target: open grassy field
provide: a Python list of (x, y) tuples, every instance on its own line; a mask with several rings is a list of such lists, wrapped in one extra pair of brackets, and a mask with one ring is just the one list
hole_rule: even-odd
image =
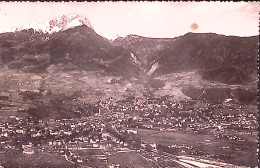
[(0, 154), (0, 164), (6, 168), (25, 168), (32, 167), (36, 168), (51, 167), (77, 167), (77, 165), (75, 165), (69, 162), (63, 157), (58, 155), (52, 154), (46, 154), (36, 153), (32, 155), (26, 155), (22, 153), (18, 154), (14, 154), (16, 155), (9, 153), (11, 154), (4, 154), (6, 155)]
[(119, 152), (115, 154), (108, 156), (108, 164), (110, 165), (114, 163), (119, 163), (120, 165), (120, 167), (148, 167), (153, 167), (153, 164), (138, 154), (134, 152), (130, 151), (132, 152)]

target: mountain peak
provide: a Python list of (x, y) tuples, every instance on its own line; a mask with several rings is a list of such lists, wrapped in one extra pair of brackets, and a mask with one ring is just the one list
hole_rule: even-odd
[(66, 30), (73, 27), (85, 25), (93, 29), (92, 25), (91, 24), (88, 19), (75, 13), (69, 13), (69, 14), (61, 16), (51, 20), (44, 23), (34, 23), (27, 25), (22, 26), (13, 28), (14, 30), (12, 31), (20, 31), (26, 29), (33, 29), (36, 31), (40, 31), (44, 33), (48, 33), (51, 34), (57, 32)]
[(91, 28), (93, 28), (92, 27), (88, 19), (79, 15), (80, 14), (73, 13), (71, 13), (67, 15), (63, 15), (50, 21), (49, 22), (48, 29), (46, 31), (50, 33), (56, 32), (78, 26), (85, 25)]

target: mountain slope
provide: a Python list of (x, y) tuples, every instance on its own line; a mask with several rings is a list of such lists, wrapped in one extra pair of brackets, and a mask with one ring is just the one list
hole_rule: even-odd
[(158, 76), (174, 72), (198, 69), (204, 79), (217, 81), (230, 84), (244, 84), (253, 80), (250, 75), (256, 73), (257, 49), (257, 37), (243, 37), (227, 36), (210, 33), (188, 33), (183, 36), (171, 39), (167, 39), (147, 38), (134, 35), (130, 35), (124, 38), (118, 38), (113, 42), (117, 45), (121, 45), (129, 49), (143, 60), (146, 71), (147, 73), (152, 67), (152, 66), (157, 64), (157, 69), (153, 72), (152, 76)]
[(25, 30), (18, 32), (5, 33), (0, 35), (0, 46), (2, 51), (0, 57), (1, 62), (12, 68), (18, 68), (22, 70), (35, 72), (38, 71), (44, 71), (49, 65), (62, 63), (63, 64), (73, 64), (84, 70), (103, 70), (107, 72), (128, 77), (133, 75), (138, 77), (139, 69), (129, 51), (121, 47), (116, 47), (108, 40), (99, 35), (91, 28), (85, 25), (82, 25), (52, 34), (45, 34), (41, 32), (36, 32), (33, 30)]
[(27, 54), (26, 53), (30, 54), (34, 52), (34, 49), (33, 51), (34, 46), (44, 42), (45, 38), (49, 35), (48, 34), (40, 33), (41, 32), (36, 32), (32, 29), (27, 29), (29, 30), (23, 30), (18, 32), (14, 32), (4, 33), (0, 34), (0, 63), (7, 64), (15, 60), (19, 60), (23, 54), (23, 53)]

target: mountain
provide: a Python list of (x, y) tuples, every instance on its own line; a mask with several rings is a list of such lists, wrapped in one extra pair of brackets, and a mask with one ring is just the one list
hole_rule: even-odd
[[(27, 90), (39, 92), (45, 97), (46, 92), (58, 93), (57, 98), (61, 92), (65, 94), (72, 93), (79, 93), (85, 98), (87, 97), (88, 101), (100, 99), (101, 97), (112, 96), (119, 98), (119, 95), (129, 95), (142, 97), (146, 95), (165, 96), (170, 95), (176, 100), (181, 100), (190, 98), (194, 99), (199, 96), (204, 87), (216, 87), (216, 90), (208, 90), (209, 95), (200, 96), (201, 98), (208, 97), (219, 102), (228, 98), (235, 98), (239, 101), (243, 99), (249, 99), (243, 102), (254, 102), (253, 96), (244, 98), (248, 91), (254, 93), (256, 89), (255, 82), (257, 78), (256, 68), (257, 56), (257, 37), (243, 37), (227, 36), (210, 33), (188, 33), (182, 36), (174, 38), (149, 38), (136, 35), (130, 35), (118, 38), (112, 42), (96, 33), (93, 28), (87, 25), (88, 21), (78, 15), (60, 17), (49, 22), (54, 28), (58, 26), (60, 30), (52, 33), (42, 31), (38, 31), (32, 28), (19, 31), (4, 33), (0, 34), (0, 67), (3, 73), (0, 73), (2, 90), (17, 90), (22, 91)], [(26, 83), (30, 78), (39, 80), (35, 84), (35, 86), (25, 87)], [(212, 93), (219, 89), (228, 88), (228, 92), (224, 91), (219, 93), (221, 98), (215, 97)], [(12, 86), (13, 80), (24, 85)], [(243, 91), (234, 91), (241, 87)], [(7, 72), (10, 76), (5, 76)], [(70, 23), (80, 23), (79, 25), (75, 24)]]
[(258, 37), (243, 37), (227, 36), (210, 33), (188, 33), (182, 36), (174, 38), (148, 38), (136, 35), (129, 35), (125, 37), (120, 37), (114, 40), (113, 43), (96, 33), (87, 19), (77, 14), (70, 14), (62, 16), (40, 25), (29, 25), (33, 28), (18, 31), (0, 34), (0, 45), (1, 49), (0, 56), (0, 61), (10, 67), (26, 69), (34, 71), (41, 71), (51, 64), (70, 63), (86, 70), (92, 70), (101, 69), (114, 74), (125, 74), (122, 76), (133, 76), (147, 79), (147, 76), (155, 77), (180, 71), (198, 70), (203, 79), (230, 84), (245, 84), (251, 82), (255, 77), (251, 74), (256, 74), (257, 46)]
[(256, 74), (257, 66), (257, 56), (258, 40), (257, 36), (251, 37), (245, 37), (227, 36), (210, 33), (188, 33), (182, 36), (174, 38), (148, 38), (135, 35), (129, 35), (123, 38), (118, 38), (114, 40), (114, 44), (127, 48), (137, 56), (141, 58), (144, 63), (144, 68), (148, 75), (159, 76), (181, 71), (198, 70), (200, 73), (203, 79), (216, 81), (229, 84), (245, 84), (255, 79), (255, 75), (252, 78), (252, 74)]
[[(139, 67), (136, 63), (136, 59), (130, 51), (119, 46), (114, 46), (110, 41), (96, 33), (91, 27), (87, 26), (88, 20), (82, 18), (77, 15), (70, 16), (63, 16), (60, 18), (52, 20), (49, 25), (54, 30), (58, 30), (57, 27), (62, 30), (51, 34), (40, 31), (35, 31), (34, 29), (30, 29), (19, 31), (0, 34), (0, 46), (1, 50), (0, 57), (0, 62), (11, 68), (18, 68), (21, 70), (32, 72), (40, 72), (46, 70), (47, 67), (52, 64), (57, 64), (74, 65), (78, 68), (85, 70), (102, 70), (108, 73), (125, 77), (138, 76), (139, 71)], [(71, 25), (75, 26), (76, 25), (71, 23), (81, 23), (82, 25), (74, 27), (70, 27)]]

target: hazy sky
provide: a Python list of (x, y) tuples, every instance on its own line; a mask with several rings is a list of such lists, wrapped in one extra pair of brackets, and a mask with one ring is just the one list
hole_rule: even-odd
[(258, 35), (259, 11), (259, 3), (245, 2), (36, 2), (0, 2), (0, 32), (6, 31), (12, 27), (33, 23), (42, 23), (64, 14), (73, 13), (77, 13), (82, 16), (88, 18), (97, 33), (108, 38), (114, 38), (117, 36), (124, 36), (128, 34), (135, 34), (150, 37), (174, 37), (182, 35), (188, 32), (211, 32), (228, 35), (247, 36)]

